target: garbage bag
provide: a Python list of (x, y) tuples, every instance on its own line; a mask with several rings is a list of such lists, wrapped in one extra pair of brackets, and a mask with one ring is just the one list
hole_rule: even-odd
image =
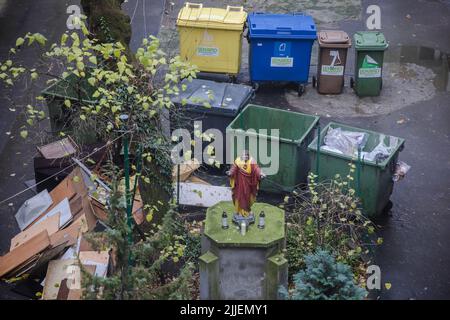
[(376, 162), (377, 163), (383, 161), (388, 158), (397, 146), (399, 141), (397, 137), (388, 136), (388, 144), (385, 143), (386, 137), (384, 134), (380, 135), (380, 142), (372, 151), (368, 152), (362, 152), (361, 157), (362, 159)]
[(395, 182), (397, 182), (403, 179), (406, 175), (409, 170), (410, 170), (411, 166), (402, 161), (398, 161), (396, 165), (395, 171), (393, 176), (392, 179)]
[(324, 145), (320, 149), (336, 152), (336, 150), (343, 154), (350, 156), (353, 156), (358, 153), (358, 148), (364, 148), (367, 141), (367, 134), (363, 132), (344, 131), (342, 128), (336, 128), (334, 129), (330, 127), (328, 130), (327, 134), (324, 138)]

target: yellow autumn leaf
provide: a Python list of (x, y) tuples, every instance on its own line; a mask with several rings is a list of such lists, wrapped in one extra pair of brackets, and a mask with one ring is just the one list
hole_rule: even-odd
[(20, 136), (25, 139), (25, 137), (26, 139), (28, 135), (28, 131), (27, 130), (23, 130), (20, 132)]

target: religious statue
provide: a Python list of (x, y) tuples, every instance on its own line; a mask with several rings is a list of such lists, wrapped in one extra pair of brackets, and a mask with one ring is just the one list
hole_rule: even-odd
[(260, 181), (265, 178), (265, 176), (256, 162), (249, 154), (248, 150), (244, 150), (241, 156), (237, 157), (227, 174), (230, 179), (230, 185), (232, 189), (232, 198), (235, 209), (235, 214), (232, 220), (240, 225), (243, 220), (248, 225), (254, 222), (254, 216), (251, 211), (251, 207), (256, 200), (256, 196), (259, 188)]

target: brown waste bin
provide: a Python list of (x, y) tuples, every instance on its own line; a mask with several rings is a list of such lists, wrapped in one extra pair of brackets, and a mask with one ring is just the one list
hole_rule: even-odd
[(333, 30), (334, 31), (327, 30), (318, 32), (319, 53), (319, 57), (317, 71), (317, 80), (313, 77), (313, 86), (317, 85), (317, 91), (322, 94), (339, 94), (342, 92), (344, 84), (344, 75), (348, 49), (351, 45), (351, 40), (347, 33), (343, 31)]

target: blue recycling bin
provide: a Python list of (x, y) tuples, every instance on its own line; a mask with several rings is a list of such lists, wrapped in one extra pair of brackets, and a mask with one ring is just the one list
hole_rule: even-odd
[(299, 96), (304, 92), (304, 86), (308, 81), (312, 45), (317, 38), (315, 22), (311, 16), (297, 13), (293, 14), (277, 14), (251, 13), (248, 17), (248, 38), (250, 48), (249, 55), (250, 78), (252, 83), (257, 87), (259, 83), (268, 82), (293, 82), (299, 84)]

